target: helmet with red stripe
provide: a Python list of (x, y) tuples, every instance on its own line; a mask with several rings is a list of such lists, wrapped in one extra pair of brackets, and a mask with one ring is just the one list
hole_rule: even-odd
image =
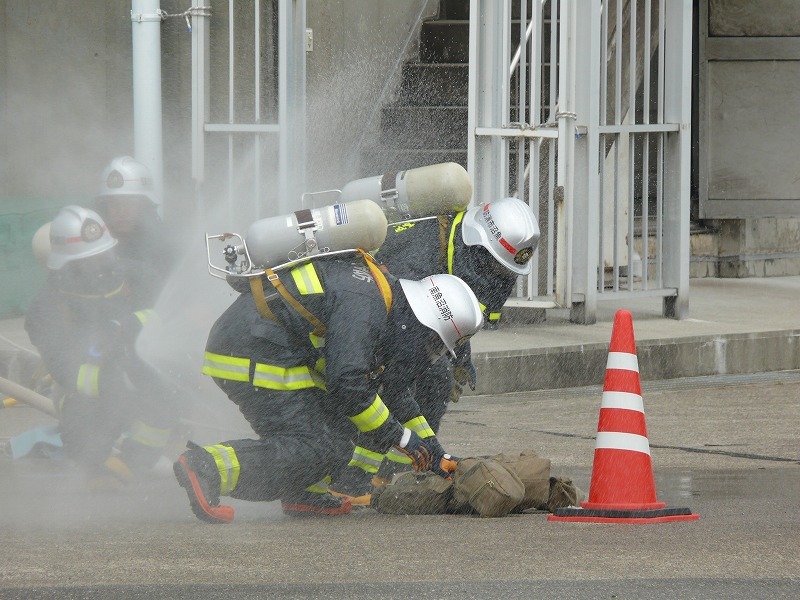
[(117, 244), (117, 240), (111, 236), (106, 225), (101, 217), (94, 211), (79, 206), (71, 205), (62, 208), (50, 225), (49, 232), (50, 250), (47, 259), (47, 268), (55, 270), (59, 270), (70, 262), (86, 258), (100, 254), (109, 250)]
[(468, 246), (479, 245), (484, 246), (503, 266), (520, 275), (527, 275), (531, 270), (530, 260), (539, 242), (540, 232), (536, 218), (530, 207), (519, 199), (509, 197), (471, 208), (464, 215), (462, 229), (462, 239)]

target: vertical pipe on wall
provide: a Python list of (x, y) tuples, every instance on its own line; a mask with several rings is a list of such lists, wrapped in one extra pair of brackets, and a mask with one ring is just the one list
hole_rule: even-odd
[(161, 88), (161, 52), (160, 35), (161, 13), (159, 0), (132, 0), (131, 7), (132, 38), (133, 108), (134, 148), (135, 158), (150, 169), (159, 203), (159, 211), (162, 211), (163, 187), (162, 107)]

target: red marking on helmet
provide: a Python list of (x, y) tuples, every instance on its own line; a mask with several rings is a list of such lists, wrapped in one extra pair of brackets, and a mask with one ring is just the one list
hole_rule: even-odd
[(460, 331), (460, 330), (456, 324), (454, 319), (452, 319), (450, 320), (454, 327), (459, 337), (457, 338), (459, 339), (463, 337), (463, 336)]
[(517, 251), (516, 249), (503, 238), (501, 237), (499, 241), (502, 246), (513, 255), (516, 255)]
[(489, 203), (488, 203), (484, 205), (484, 209), (482, 210), (487, 211), (488, 211), (489, 207)]

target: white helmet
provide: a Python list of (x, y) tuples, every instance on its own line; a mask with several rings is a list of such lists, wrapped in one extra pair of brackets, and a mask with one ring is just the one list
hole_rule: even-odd
[(528, 274), (531, 270), (530, 260), (539, 242), (540, 232), (536, 218), (530, 207), (519, 199), (509, 197), (469, 209), (463, 217), (462, 238), (466, 245), (482, 245), (504, 266), (516, 273), (522, 275)]
[(150, 171), (146, 166), (129, 156), (121, 156), (113, 159), (103, 171), (100, 182), (100, 190), (97, 196), (99, 202), (114, 196), (141, 196), (148, 199), (155, 205), (159, 203), (155, 191), (154, 182)]
[(467, 340), (481, 329), (483, 322), (483, 314), (476, 296), (467, 284), (456, 276), (445, 274), (436, 274), (418, 281), (399, 279), (399, 283), (414, 314), (420, 323), (437, 333), (451, 354), (455, 357), (454, 349), (459, 343)]
[(58, 270), (71, 261), (78, 260), (102, 253), (112, 248), (117, 244), (117, 240), (111, 236), (106, 225), (100, 216), (94, 211), (79, 206), (72, 205), (62, 208), (50, 225), (49, 237), (50, 241), (50, 251), (47, 261), (47, 267), (54, 270)]

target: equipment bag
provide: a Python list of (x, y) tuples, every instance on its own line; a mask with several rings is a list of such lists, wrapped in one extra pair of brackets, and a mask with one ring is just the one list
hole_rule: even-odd
[(376, 488), (371, 497), (370, 506), (378, 512), (386, 514), (443, 514), (447, 512), (451, 499), (453, 482), (430, 472), (419, 472), (407, 471), (395, 476), (392, 482), (386, 485)]
[(497, 461), (490, 458), (461, 458), (453, 478), (453, 502), (450, 509), (454, 512), (476, 512), (482, 517), (498, 517), (506, 515), (522, 502), (525, 495), (525, 486), (518, 476)]
[(521, 452), (518, 456), (499, 454), (489, 457), (499, 462), (509, 470), (517, 475), (524, 484), (525, 492), (522, 501), (512, 511), (519, 512), (533, 508), (543, 508), (548, 502), (550, 494), (550, 477), (551, 461), (538, 456), (535, 452), (529, 450)]

